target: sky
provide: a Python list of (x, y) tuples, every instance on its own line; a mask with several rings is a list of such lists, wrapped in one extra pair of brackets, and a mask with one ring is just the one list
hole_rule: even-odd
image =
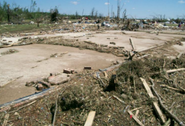
[[(154, 16), (165, 15), (165, 18), (180, 18), (184, 17), (185, 19), (185, 0), (120, 0), (121, 12), (121, 13), (126, 9), (128, 17), (131, 18), (153, 18)], [(40, 10), (49, 12), (50, 9), (55, 8), (55, 6), (57, 6), (60, 13), (63, 14), (75, 14), (77, 11), (79, 15), (85, 14), (83, 15), (89, 15), (93, 8), (97, 11), (105, 16), (109, 15), (108, 14), (108, 9), (111, 17), (111, 12), (113, 12), (117, 15), (117, 0), (35, 0), (37, 4), (37, 8), (40, 7)], [(31, 2), (31, 0), (4, 0), (11, 6), (15, 5), (15, 4), (21, 7), (25, 7), (30, 8)], [(119, 15), (122, 17), (122, 14)]]

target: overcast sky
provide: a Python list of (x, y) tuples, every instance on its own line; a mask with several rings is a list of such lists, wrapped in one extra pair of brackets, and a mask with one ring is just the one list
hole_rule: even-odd
[[(185, 0), (120, 0), (122, 11), (122, 13), (125, 8), (127, 10), (127, 14), (129, 17), (138, 18), (151, 18), (154, 16), (162, 15), (166, 17), (167, 18), (175, 18), (184, 16), (185, 18)], [(117, 0), (35, 0), (38, 8), (39, 6), (41, 11), (48, 11), (56, 6), (58, 7), (60, 13), (73, 14), (77, 13), (76, 12), (76, 11), (81, 15), (84, 9), (84, 14), (89, 15), (93, 7), (98, 13), (102, 13), (105, 16), (109, 15), (108, 14), (108, 7), (109, 5), (110, 16), (111, 14), (111, 9), (116, 15), (117, 11)], [(4, 0), (11, 6), (14, 4), (18, 5), (21, 7), (25, 7), (29, 8), (31, 4), (31, 0)]]

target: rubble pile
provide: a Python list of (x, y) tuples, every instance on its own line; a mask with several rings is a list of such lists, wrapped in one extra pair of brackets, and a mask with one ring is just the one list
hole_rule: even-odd
[(70, 125), (74, 126), (79, 125), (83, 125), (89, 120), (88, 114), (94, 111), (95, 115), (93, 119), (93, 125), (144, 125), (148, 126), (155, 125), (163, 125), (178, 124), (183, 126), (185, 123), (185, 115), (184, 110), (185, 104), (184, 100), (185, 88), (184, 81), (185, 83), (185, 56), (183, 53), (178, 59), (170, 59), (164, 56), (162, 57), (155, 57), (151, 56), (138, 60), (125, 62), (120, 67), (112, 67), (99, 71), (89, 70), (85, 70), (75, 75), (72, 80), (65, 84), (58, 86), (58, 90), (43, 97), (32, 100), (25, 104), (16, 104), (8, 109), (2, 108), (0, 110), (0, 124), (15, 125)]

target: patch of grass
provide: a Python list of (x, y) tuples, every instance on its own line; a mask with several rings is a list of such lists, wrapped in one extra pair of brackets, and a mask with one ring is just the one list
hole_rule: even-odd
[(177, 24), (165, 24), (168, 26), (174, 26), (175, 27), (179, 25)]
[(0, 34), (7, 32), (13, 33), (27, 31), (34, 31), (39, 30), (44, 28), (45, 29), (49, 29), (49, 26), (45, 24), (40, 24), (40, 27), (37, 27), (37, 24), (23, 24), (21, 25), (0, 25)]

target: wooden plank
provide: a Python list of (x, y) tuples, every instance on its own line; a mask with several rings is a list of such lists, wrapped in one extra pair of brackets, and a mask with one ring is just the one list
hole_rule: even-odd
[(105, 78), (108, 78), (108, 73), (107, 75), (106, 71), (102, 72), (104, 73)]
[(160, 108), (159, 107), (158, 103), (157, 102), (153, 102), (153, 107), (154, 105), (155, 110), (157, 113), (159, 117), (159, 118), (164, 125), (165, 121), (165, 120), (162, 112)]
[(132, 115), (133, 118), (137, 123), (138, 124), (141, 126), (144, 126), (144, 124), (142, 124), (140, 120), (129, 110), (128, 109), (128, 113), (131, 115)]
[(180, 68), (178, 69), (168, 70), (165, 72), (170, 73), (182, 71), (185, 71), (185, 68)]
[(91, 111), (88, 115), (87, 119), (84, 126), (92, 126), (93, 122), (96, 112), (95, 111)]
[[(158, 103), (154, 101), (153, 104), (155, 110), (159, 118), (164, 125), (165, 121), (165, 120), (162, 112), (158, 105)], [(144, 86), (150, 98), (154, 98), (154, 96), (152, 92), (145, 79), (141, 78), (140, 78), (143, 83)]]
[(136, 108), (131, 110), (132, 112), (138, 110), (142, 108), (143, 107), (138, 107), (140, 108)]
[(132, 51), (135, 51), (135, 47), (133, 42), (131, 38), (129, 38), (130, 44), (132, 48)]
[(144, 86), (150, 98), (154, 98), (154, 96), (150, 88), (145, 80), (146, 79), (140, 78), (143, 83)]

